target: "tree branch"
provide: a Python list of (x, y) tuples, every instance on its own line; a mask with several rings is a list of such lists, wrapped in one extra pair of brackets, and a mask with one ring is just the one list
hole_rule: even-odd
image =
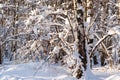
[(90, 57), (94, 56), (93, 55), (93, 53), (99, 44), (108, 37), (112, 35), (104, 35), (106, 36), (102, 36), (104, 37), (100, 39), (97, 44), (93, 47), (91, 52), (90, 53)]
[[(111, 56), (108, 51), (107, 48), (103, 42), (101, 42), (102, 45), (105, 50), (107, 55), (110, 56)], [(98, 40), (100, 40), (100, 38), (96, 33), (95, 35)]]

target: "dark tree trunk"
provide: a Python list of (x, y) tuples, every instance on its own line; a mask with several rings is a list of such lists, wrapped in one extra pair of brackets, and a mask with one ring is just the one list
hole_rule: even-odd
[(103, 52), (101, 55), (101, 66), (104, 66), (105, 64), (105, 56)]
[(97, 57), (98, 56), (94, 56), (93, 59), (93, 61), (95, 65), (98, 64)]
[[(78, 42), (79, 40), (78, 44), (78, 48), (79, 46), (78, 51), (82, 57), (82, 60), (84, 68), (86, 69), (86, 65), (87, 61), (86, 56), (85, 43), (85, 38), (84, 25), (84, 13), (82, 9), (77, 9), (77, 13), (76, 14), (81, 16), (78, 17), (77, 15), (78, 28), (77, 32), (78, 36)], [(82, 4), (81, 0), (77, 0), (77, 3), (82, 5)], [(79, 7), (78, 5), (77, 7)]]

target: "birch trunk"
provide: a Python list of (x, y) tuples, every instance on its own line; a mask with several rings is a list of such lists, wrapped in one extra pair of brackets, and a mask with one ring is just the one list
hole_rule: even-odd
[(86, 22), (86, 25), (87, 23), (86, 28), (86, 36), (87, 34), (86, 41), (86, 47), (87, 61), (87, 69), (90, 69), (90, 65), (92, 68), (92, 63), (91, 62), (89, 53), (90, 53), (92, 49), (91, 49), (93, 46), (93, 42), (94, 38), (93, 33), (93, 26), (89, 31), (88, 29), (91, 22), (92, 17), (93, 13), (92, 11), (93, 7), (93, 3), (92, 0), (86, 0), (86, 13), (85, 11), (86, 15), (86, 20), (85, 18)]

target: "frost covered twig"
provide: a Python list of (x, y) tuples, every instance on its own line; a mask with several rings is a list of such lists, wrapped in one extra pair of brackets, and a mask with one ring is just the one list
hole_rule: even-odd
[(92, 21), (88, 26), (88, 32), (89, 32), (91, 28), (95, 22), (95, 21), (97, 18), (99, 14), (98, 12), (95, 16), (95, 17)]
[(70, 20), (69, 14), (67, 17), (69, 22), (69, 26), (70, 25), (73, 37), (73, 40), (75, 40), (75, 36), (72, 24)]
[[(107, 48), (103, 42), (101, 42), (102, 45), (105, 50), (107, 55), (110, 56), (109, 52), (108, 52)], [(99, 36), (96, 34), (95, 35), (98, 40), (100, 40)]]
[(7, 41), (20, 41), (17, 39), (12, 39), (10, 38), (16, 37), (22, 35), (26, 35), (30, 33), (21, 33), (23, 34), (18, 34), (7, 37), (2, 43), (1, 41), (1, 45), (2, 45)]
[(119, 35), (120, 34), (119, 30), (119, 26), (115, 26), (117, 27), (114, 27), (108, 31), (107, 35), (104, 35), (103, 38), (100, 39), (97, 44), (93, 47), (91, 52), (90, 53), (90, 57), (94, 56), (93, 55), (93, 53), (99, 44), (108, 37), (111, 36), (118, 34)]
[(90, 53), (90, 57), (94, 56), (93, 55), (93, 53), (99, 44), (108, 37), (111, 35), (104, 35), (106, 36), (102, 36), (104, 37), (100, 39), (97, 44), (93, 47), (91, 52)]

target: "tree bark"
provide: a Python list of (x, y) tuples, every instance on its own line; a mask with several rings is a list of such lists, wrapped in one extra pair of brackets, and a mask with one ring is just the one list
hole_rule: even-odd
[[(82, 61), (84, 65), (83, 65), (86, 70), (86, 64), (87, 60), (86, 59), (86, 55), (85, 42), (85, 34), (84, 21), (84, 12), (82, 8), (80, 9), (78, 8), (82, 6), (84, 9), (85, 7), (84, 8), (83, 3), (85, 3), (85, 2), (78, 0), (77, 0), (77, 4), (76, 2), (77, 6), (76, 9), (77, 7), (76, 12), (77, 10), (76, 15), (77, 20), (78, 24), (77, 31), (78, 36), (77, 34), (78, 44), (78, 51), (83, 58), (82, 57)], [(79, 17), (78, 18), (78, 16), (79, 16)]]
[[(15, 0), (14, 1), (14, 5), (15, 7), (13, 17), (13, 26), (15, 29), (13, 31), (13, 35), (18, 34), (18, 28), (17, 30), (18, 26), (16, 23), (16, 22), (18, 19), (18, 15), (17, 14), (19, 3)], [(13, 41), (12, 44), (12, 52), (15, 52), (17, 48), (17, 41)], [(17, 39), (17, 36), (15, 36), (15, 39)]]
[(118, 6), (119, 10), (118, 15), (119, 23), (120, 25), (120, 0), (118, 0)]

